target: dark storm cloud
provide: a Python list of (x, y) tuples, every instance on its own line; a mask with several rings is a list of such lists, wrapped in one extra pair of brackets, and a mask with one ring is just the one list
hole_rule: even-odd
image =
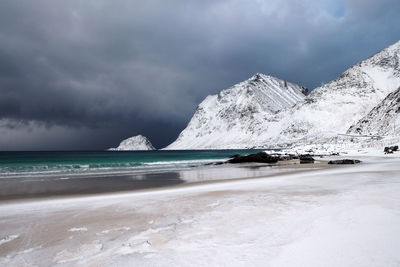
[(348, 67), (400, 39), (399, 17), (400, 3), (394, 0), (342, 0), (308, 1), (218, 0), (196, 1), (169, 0), (129, 1), (77, 0), (65, 1), (43, 0), (6, 0), (0, 2), (0, 135), (0, 149), (100, 149), (114, 145), (122, 138), (141, 133), (145, 134), (159, 147), (172, 141), (187, 122), (197, 105), (206, 95), (217, 92), (258, 72), (269, 74), (312, 88), (333, 79)]

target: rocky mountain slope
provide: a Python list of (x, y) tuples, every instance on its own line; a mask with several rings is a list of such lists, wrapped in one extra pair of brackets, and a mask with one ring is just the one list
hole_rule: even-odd
[[(282, 94), (285, 90), (284, 82), (268, 76), (257, 75), (245, 82), (223, 91), (217, 96), (209, 96), (201, 104), (187, 127), (180, 135), (167, 149), (205, 149), (283, 147), (301, 144), (307, 144), (325, 140), (344, 133), (384, 99), (389, 94), (397, 89), (400, 85), (400, 41), (347, 70), (335, 80), (315, 89), (305, 98), (300, 95), (301, 87), (290, 85), (290, 94)], [(278, 84), (273, 88), (279, 93), (271, 97), (263, 98), (272, 95), (268, 86), (273, 81)], [(268, 90), (266, 94), (258, 93), (264, 90)], [(260, 77), (269, 82), (260, 82)], [(281, 104), (289, 100), (285, 106)], [(264, 87), (268, 89), (259, 90)]]
[(255, 129), (263, 125), (268, 116), (275, 114), (283, 109), (291, 107), (304, 99), (307, 89), (298, 85), (281, 80), (277, 78), (261, 74), (257, 74), (247, 80), (222, 91), (217, 95), (210, 95), (199, 105), (194, 115), (186, 128), (182, 131), (177, 140), (165, 149), (197, 149), (220, 148), (240, 148), (244, 145), (251, 144), (255, 133)]
[(351, 127), (348, 131), (349, 134), (377, 135), (400, 136), (400, 86), (397, 90), (391, 93), (380, 103), (375, 107), (364, 117), (356, 124)]
[(148, 139), (144, 136), (140, 135), (136, 135), (138, 136), (131, 137), (127, 139), (123, 140), (117, 148), (111, 148), (108, 150), (113, 151), (126, 151), (145, 150), (155, 150), (155, 149)]
[(341, 134), (346, 132), (351, 126), (357, 122), (388, 95), (400, 86), (400, 41), (352, 67), (346, 71), (335, 80), (321, 87), (317, 88), (306, 98), (304, 102), (300, 103), (290, 110), (280, 113), (271, 123), (267, 123), (264, 128), (266, 144), (292, 145), (299, 143), (311, 143)]

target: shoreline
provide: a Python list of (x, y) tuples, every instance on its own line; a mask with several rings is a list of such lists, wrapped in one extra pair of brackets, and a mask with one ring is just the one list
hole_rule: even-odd
[[(32, 183), (36, 186), (48, 186), (50, 191), (51, 189), (48, 183), (57, 182), (61, 184), (57, 187), (63, 186), (63, 182), (73, 182), (73, 186), (81, 186), (78, 191), (72, 191), (75, 189), (69, 189), (60, 193), (52, 192), (36, 194), (10, 195), (4, 196), (0, 194), (0, 205), (10, 203), (62, 199), (86, 197), (119, 194), (129, 194), (181, 188), (205, 184), (213, 184), (251, 179), (264, 178), (272, 178), (276, 176), (286, 175), (329, 168), (335, 168), (340, 166), (327, 165), (327, 159), (323, 158), (318, 160), (313, 164), (299, 164), (298, 162), (290, 161), (280, 162), (276, 164), (254, 163), (249, 163), (200, 166), (195, 168), (179, 170), (179, 169), (164, 171), (159, 171), (148, 173), (119, 174), (115, 175), (99, 176), (92, 175), (85, 178), (77, 178), (46, 180), (44, 179), (26, 180), (19, 178), (6, 178), (0, 181), (1, 188), (3, 192), (9, 190), (10, 187), (15, 187), (14, 182), (21, 183)], [(201, 176), (209, 175), (206, 180), (196, 181), (197, 178), (184, 178), (188, 176), (195, 175), (200, 172), (202, 172)], [(151, 178), (156, 177), (158, 184), (152, 183), (146, 185), (145, 178), (141, 177)], [(122, 179), (128, 179), (130, 188), (123, 188), (124, 185), (118, 184)], [(231, 172), (248, 169), (247, 175), (236, 175)], [(91, 186), (86, 192), (82, 187), (82, 182)], [(102, 183), (106, 179), (106, 183), (100, 187), (94, 188), (98, 182)], [(116, 187), (107, 188), (103, 186), (118, 185)], [(7, 187), (3, 186), (8, 182), (12, 183)], [(227, 169), (232, 173), (226, 174)], [(225, 173), (226, 177), (220, 178)], [(263, 170), (257, 172), (258, 168)]]

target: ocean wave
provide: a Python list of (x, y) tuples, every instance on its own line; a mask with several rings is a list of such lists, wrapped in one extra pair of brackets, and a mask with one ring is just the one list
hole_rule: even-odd
[(165, 161), (147, 162), (142, 164), (145, 165), (149, 166), (156, 165), (174, 165), (172, 164), (179, 165), (188, 165), (193, 164), (195, 165), (200, 164), (198, 165), (204, 164), (218, 162), (222, 162), (226, 160), (226, 158), (222, 158), (224, 159), (205, 159), (187, 160), (169, 161)]
[(195, 160), (175, 160), (167, 161), (141, 162), (108, 163), (73, 164), (68, 164), (28, 166), (10, 166), (0, 167), (0, 178), (6, 178), (29, 177), (42, 176), (44, 177), (57, 175), (72, 176), (82, 174), (86, 175), (89, 174), (97, 175), (114, 173), (112, 174), (121, 174), (135, 172), (154, 170), (161, 170), (173, 168), (182, 168), (200, 166), (209, 163), (225, 161), (227, 159), (197, 159)]

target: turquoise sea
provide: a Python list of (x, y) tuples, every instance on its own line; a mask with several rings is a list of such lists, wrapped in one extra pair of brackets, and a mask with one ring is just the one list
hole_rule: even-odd
[(162, 151), (55, 151), (47, 152), (43, 151), (37, 152), (0, 152), (0, 178), (11, 177), (17, 177), (38, 176), (42, 177), (58, 175), (67, 176), (79, 174), (89, 175), (92, 174), (123, 173), (150, 172), (156, 170), (162, 170), (188, 168), (194, 167), (220, 161), (224, 161), (234, 154), (238, 154), (243, 155), (258, 152), (262, 150), (196, 150), (174, 151)]

